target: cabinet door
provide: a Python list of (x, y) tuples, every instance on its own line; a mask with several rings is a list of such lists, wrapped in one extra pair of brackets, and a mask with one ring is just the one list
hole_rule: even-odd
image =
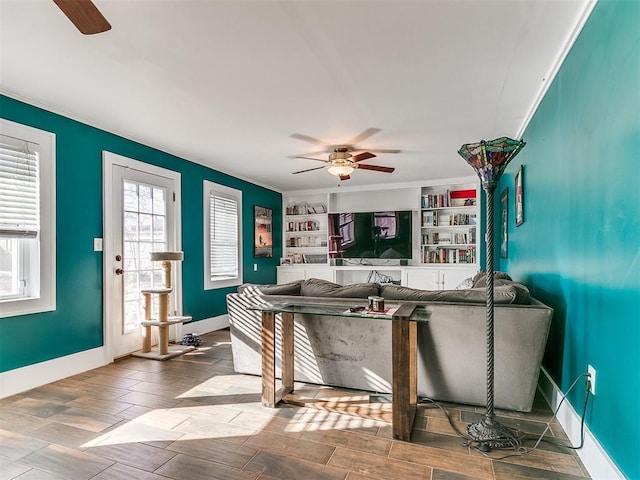
[(407, 269), (406, 284), (407, 287), (428, 290), (438, 290), (442, 288), (440, 284), (439, 271), (437, 268), (425, 268), (415, 269), (411, 268)]
[(462, 268), (453, 268), (441, 269), (439, 273), (440, 275), (440, 283), (445, 290), (453, 290), (464, 280), (475, 275), (478, 271), (477, 267), (464, 267)]
[(334, 269), (329, 266), (325, 267), (319, 267), (307, 268), (305, 274), (305, 279), (316, 278), (329, 281), (334, 282)]
[(284, 284), (292, 282), (299, 280), (305, 279), (305, 270), (303, 267), (288, 266), (284, 267), (277, 267), (277, 284)]

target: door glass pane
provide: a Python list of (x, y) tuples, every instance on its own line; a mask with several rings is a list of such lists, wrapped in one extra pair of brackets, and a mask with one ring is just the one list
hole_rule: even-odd
[[(123, 198), (124, 202), (123, 223), (123, 262), (125, 273), (123, 285), (124, 291), (124, 324), (123, 329), (125, 333), (136, 328), (144, 318), (144, 302), (139, 289), (163, 286), (161, 262), (152, 262), (149, 255), (153, 251), (164, 251), (167, 247), (166, 202), (166, 193), (164, 189), (127, 180), (123, 184)], [(154, 295), (152, 303), (152, 318), (157, 318), (157, 299)]]
[(124, 181), (123, 190), (124, 198), (124, 211), (138, 211), (138, 202), (137, 185), (128, 181)]
[(164, 216), (154, 215), (153, 220), (153, 241), (163, 243), (165, 240), (166, 229), (165, 226), (165, 220)]
[(149, 213), (153, 213), (153, 203), (152, 194), (153, 190), (152, 187), (145, 185), (139, 185), (138, 193), (140, 212)]
[(139, 228), (140, 230), (139, 237), (141, 241), (148, 241), (152, 240), (152, 215), (141, 214), (139, 217)]
[(124, 216), (124, 224), (123, 233), (125, 241), (138, 240), (138, 213), (129, 212), (125, 211)]
[(164, 190), (159, 188), (153, 188), (153, 213), (164, 216), (165, 212), (165, 199)]
[(139, 288), (138, 279), (138, 272), (134, 271), (127, 271), (124, 278), (125, 286), (125, 301), (129, 301), (138, 300), (139, 298), (138, 292)]

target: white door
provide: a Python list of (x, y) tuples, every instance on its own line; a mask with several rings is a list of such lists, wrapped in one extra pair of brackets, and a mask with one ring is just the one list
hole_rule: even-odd
[[(104, 256), (106, 297), (105, 302), (105, 330), (107, 349), (110, 353), (111, 359), (123, 356), (140, 349), (142, 344), (142, 329), (139, 323), (146, 317), (140, 289), (162, 286), (162, 272), (160, 262), (150, 262), (151, 251), (171, 251), (180, 249), (177, 241), (180, 237), (178, 230), (179, 223), (176, 219), (175, 197), (179, 183), (179, 174), (111, 154), (105, 153), (105, 171), (109, 159), (110, 185), (106, 184), (107, 178), (105, 174), (105, 202), (110, 202), (109, 208), (105, 208), (105, 245)], [(179, 265), (174, 265), (173, 274), (174, 293), (170, 295), (170, 315), (179, 312), (180, 271)], [(153, 318), (157, 318), (157, 298), (153, 298)], [(152, 343), (157, 343), (157, 338), (152, 338)], [(106, 192), (110, 188), (110, 199)]]

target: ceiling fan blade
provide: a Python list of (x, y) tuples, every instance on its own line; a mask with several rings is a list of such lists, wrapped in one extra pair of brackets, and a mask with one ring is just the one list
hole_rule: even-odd
[(358, 135), (349, 142), (349, 145), (356, 145), (365, 139), (381, 131), (381, 129), (375, 128), (368, 128), (363, 132)]
[(401, 150), (397, 149), (353, 149), (352, 152), (365, 151), (373, 152), (377, 153), (394, 154), (401, 153)]
[(312, 143), (322, 146), (326, 146), (326, 143), (312, 137), (305, 135), (295, 133), (291, 135), (291, 138), (293, 138)]
[(391, 173), (395, 170), (395, 169), (396, 168), (373, 165), (363, 164), (357, 164), (357, 168), (365, 170), (378, 171), (378, 172)]
[(376, 157), (377, 156), (369, 152), (364, 152), (359, 154), (353, 155), (350, 159), (351, 161), (356, 162), (360, 162), (360, 161)]
[(56, 4), (82, 34), (88, 35), (100, 33), (110, 30), (111, 26), (91, 0), (53, 0)]
[(307, 152), (301, 155), (291, 155), (286, 158), (308, 158), (311, 156), (319, 155), (323, 154), (327, 154), (327, 150), (326, 149), (324, 150), (311, 152)]
[(321, 166), (321, 167), (317, 167), (303, 170), (294, 172), (292, 172), (292, 174), (296, 174), (303, 173), (316, 170), (323, 169), (327, 167)]
[(297, 156), (293, 158), (299, 158), (306, 159), (323, 162), (326, 163), (331, 163), (327, 160), (323, 160), (315, 158), (303, 156)]
[(340, 175), (339, 177), (341, 181), (347, 180), (351, 178), (350, 175)]

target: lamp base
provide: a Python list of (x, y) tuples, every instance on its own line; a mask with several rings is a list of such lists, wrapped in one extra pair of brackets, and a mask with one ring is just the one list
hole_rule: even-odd
[(467, 426), (467, 432), (469, 439), (469, 443), (477, 442), (479, 450), (487, 452), (495, 448), (516, 448), (521, 446), (524, 434), (517, 430), (504, 426), (495, 420), (495, 418), (488, 416), (479, 421), (472, 423)]

